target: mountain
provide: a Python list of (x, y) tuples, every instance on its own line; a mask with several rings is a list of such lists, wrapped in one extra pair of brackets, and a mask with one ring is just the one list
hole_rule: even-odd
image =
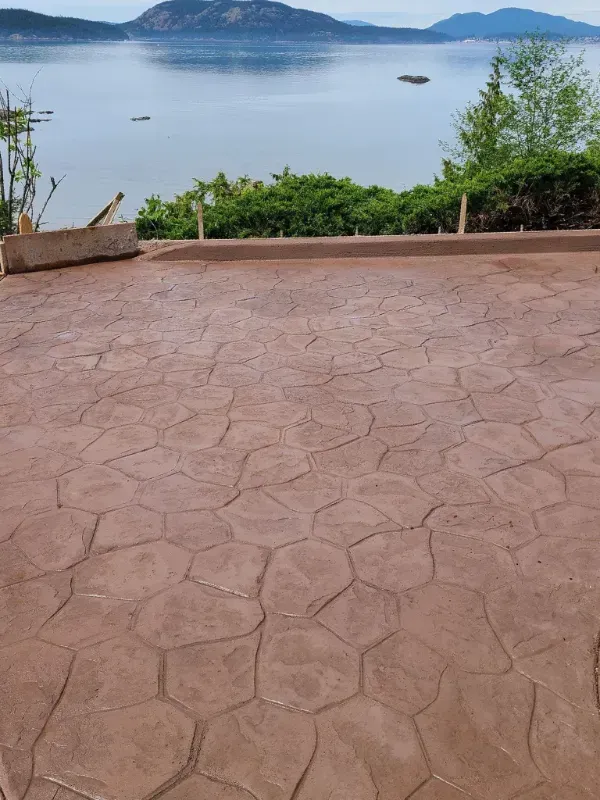
[(574, 21), (564, 17), (518, 8), (505, 8), (489, 14), (475, 12), (471, 13), (456, 14), (431, 26), (428, 30), (446, 34), (457, 39), (492, 39), (511, 38), (538, 30), (554, 37), (589, 38), (600, 37), (600, 28), (586, 23)]
[(385, 28), (374, 26), (353, 26), (324, 14), (295, 8), (269, 0), (168, 0), (151, 8), (135, 20), (121, 27), (134, 39), (177, 39), (247, 41), (281, 41), (371, 43), (438, 43), (451, 40), (442, 32), (409, 28)]
[(125, 32), (117, 26), (107, 23), (89, 21), (70, 17), (55, 17), (19, 9), (0, 9), (0, 41), (5, 40), (19, 41), (26, 40), (91, 41), (123, 41), (129, 38)]
[(347, 19), (342, 21), (347, 24), (352, 26), (361, 27), (375, 27), (373, 24), (362, 20)]

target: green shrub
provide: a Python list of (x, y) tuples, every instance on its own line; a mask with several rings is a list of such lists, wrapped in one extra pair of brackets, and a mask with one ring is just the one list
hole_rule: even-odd
[(449, 232), (457, 230), (461, 197), (464, 192), (468, 195), (469, 206), (467, 230), (471, 232), (518, 231), (522, 226), (526, 230), (578, 229), (600, 227), (600, 157), (591, 151), (586, 153), (551, 153), (531, 159), (516, 159), (504, 167), (478, 173), (472, 176), (446, 179), (429, 186), (417, 186), (405, 196), (403, 227), (404, 233), (436, 233), (439, 227)]
[(197, 239), (197, 202), (204, 202), (205, 235), (209, 238), (288, 237), (349, 236), (357, 232), (366, 235), (437, 233), (440, 228), (446, 232), (456, 232), (462, 194), (467, 193), (469, 201), (467, 230), (471, 232), (516, 231), (522, 226), (527, 230), (567, 229), (600, 227), (600, 152), (591, 150), (584, 153), (549, 153), (535, 158), (514, 160), (504, 167), (472, 174), (456, 173), (431, 185), (420, 185), (401, 193), (378, 187), (361, 187), (348, 178), (338, 179), (328, 175), (296, 175), (286, 172), (267, 184), (243, 178), (231, 183), (221, 174), (211, 183), (197, 182), (196, 188), (165, 203), (156, 196), (149, 199), (136, 220), (140, 238)]
[(346, 178), (338, 179), (326, 174), (295, 175), (286, 170), (282, 175), (273, 175), (273, 181), (268, 184), (243, 178), (231, 183), (221, 173), (210, 183), (196, 182), (196, 188), (165, 202), (153, 195), (140, 211), (137, 222), (139, 236), (144, 239), (159, 238), (167, 239), (198, 238), (196, 207), (198, 202), (204, 203), (205, 236), (210, 238), (287, 237), (339, 236), (354, 235), (357, 230), (366, 235), (401, 233), (401, 197), (393, 191), (375, 186), (363, 187)]

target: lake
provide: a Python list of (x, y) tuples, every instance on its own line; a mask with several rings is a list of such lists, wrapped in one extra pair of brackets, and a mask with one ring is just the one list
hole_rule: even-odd
[[(122, 213), (131, 218), (147, 196), (155, 192), (166, 198), (191, 186), (193, 177), (211, 178), (221, 169), (232, 177), (244, 174), (263, 179), (289, 165), (296, 172), (327, 171), (337, 176), (347, 175), (364, 184), (377, 183), (398, 189), (430, 181), (443, 156), (438, 141), (452, 137), (451, 113), (477, 97), (477, 90), (484, 85), (494, 46), (483, 44), (387, 46), (121, 43), (117, 44), (0, 44), (0, 80), (10, 87), (33, 85), (38, 110), (54, 109), (53, 122), (37, 126), (38, 161), (45, 176), (66, 177), (46, 217), (54, 225), (84, 224), (119, 191), (126, 193)], [(428, 75), (433, 81), (423, 87), (399, 83), (396, 76), (406, 73)], [(588, 48), (587, 60), (596, 71), (600, 68), (600, 46)], [(150, 115), (149, 122), (131, 122), (130, 117)]]

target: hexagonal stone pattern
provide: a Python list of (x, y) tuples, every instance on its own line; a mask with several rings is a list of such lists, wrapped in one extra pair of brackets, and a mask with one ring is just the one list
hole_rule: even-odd
[(0, 741), (4, 746), (26, 751), (30, 749), (39, 735), (60, 696), (67, 678), (72, 655), (65, 649), (33, 639), (4, 647), (0, 652), (0, 702), (3, 712), (0, 721)]
[(189, 759), (195, 724), (180, 711), (155, 699), (137, 706), (72, 717), (55, 717), (47, 727), (36, 748), (37, 757), (36, 774), (57, 781), (77, 792), (89, 795), (96, 792), (98, 782), (102, 787), (102, 796), (108, 800), (140, 800), (180, 772)]
[(482, 599), (478, 594), (461, 588), (433, 584), (411, 591), (403, 597), (401, 605), (402, 626), (456, 665), (467, 671), (486, 673), (503, 672), (510, 667), (510, 661), (497, 638), (486, 617)]
[(243, 635), (254, 631), (263, 619), (262, 609), (256, 600), (249, 600), (189, 582), (184, 582), (156, 596), (147, 602), (140, 613), (136, 629), (147, 641), (160, 647), (168, 649), (194, 643), (206, 642)]
[(193, 645), (168, 652), (166, 659), (166, 671), (165, 690), (167, 695), (204, 718), (209, 718), (252, 699), (255, 691), (255, 663), (260, 638), (257, 633), (249, 636), (211, 644)]
[(123, 508), (108, 512), (102, 516), (95, 533), (92, 546), (92, 552), (102, 552), (110, 550), (144, 543), (162, 538), (163, 528), (163, 523), (161, 515), (137, 505), (130, 505)]
[(314, 533), (317, 537), (343, 547), (348, 547), (376, 533), (398, 527), (378, 511), (370, 506), (353, 500), (345, 499), (320, 511), (315, 516)]
[(226, 784), (214, 780), (205, 776), (195, 774), (190, 777), (177, 784), (175, 787), (166, 792), (163, 796), (166, 800), (197, 800), (200, 796), (204, 800), (252, 800), (252, 795), (242, 789)]
[(289, 800), (311, 760), (316, 744), (316, 733), (313, 722), (290, 711), (259, 700), (250, 705), (220, 717), (209, 725), (201, 747), (197, 770), (246, 789), (255, 797), (261, 797), (267, 800)]
[(357, 697), (321, 715), (318, 722), (319, 749), (298, 795), (301, 800), (332, 797), (337, 793), (344, 797), (378, 797), (382, 800), (405, 800), (430, 775), (412, 721), (408, 718), (363, 697)]
[(359, 672), (358, 655), (332, 633), (310, 620), (296, 620), (272, 615), (268, 620), (258, 664), (258, 693), (264, 698), (296, 709), (314, 712), (353, 695), (358, 690)]
[(420, 490), (416, 483), (409, 479), (388, 473), (380, 472), (350, 481), (349, 497), (372, 506), (400, 525), (407, 527), (411, 527), (420, 525), (429, 512), (437, 505), (436, 499)]
[(190, 560), (188, 553), (166, 542), (157, 542), (123, 549), (90, 558), (76, 569), (74, 579), (74, 591), (78, 594), (85, 594), (123, 599), (138, 600), (157, 592), (181, 581), (185, 574)]
[(98, 465), (84, 467), (69, 473), (59, 480), (59, 496), (62, 504), (73, 508), (91, 512), (100, 513), (129, 504), (133, 498), (138, 486), (136, 481), (113, 469)]
[(365, 694), (405, 714), (413, 715), (423, 710), (434, 701), (438, 693), (440, 679), (446, 666), (446, 660), (434, 650), (428, 647), (410, 634), (402, 631), (395, 634), (366, 653), (364, 657), (364, 678)]
[(52, 571), (69, 568), (85, 557), (93, 536), (96, 525), (96, 517), (86, 512), (63, 508), (57, 511), (39, 515), (22, 523), (13, 536), (13, 541), (25, 554), (33, 564), (41, 569)]
[(289, 509), (260, 490), (247, 490), (221, 511), (219, 515), (229, 523), (236, 539), (265, 547), (277, 547), (307, 538), (310, 532), (311, 518), (308, 514), (299, 513)]
[(318, 615), (319, 621), (335, 633), (342, 639), (358, 648), (366, 648), (381, 639), (387, 636), (399, 627), (399, 618), (396, 599), (391, 595), (359, 582), (355, 582), (324, 608)]
[(236, 542), (229, 542), (214, 547), (197, 555), (194, 559), (189, 576), (191, 580), (208, 585), (246, 597), (254, 597), (258, 595), (269, 556), (269, 551), (252, 545)]
[(596, 711), (590, 713), (576, 708), (566, 701), (544, 688), (540, 688), (533, 717), (531, 743), (533, 755), (543, 771), (552, 781), (579, 787), (592, 793), (596, 791), (598, 776), (598, 741), (599, 725)]
[(0, 590), (0, 645), (5, 645), (35, 636), (45, 623), (49, 621), (67, 601), (71, 591), (69, 574), (64, 572), (49, 575), (31, 580), (10, 585)]
[[(519, 791), (535, 785), (540, 777), (529, 751), (527, 738), (534, 699), (533, 686), (521, 676), (512, 673), (497, 676), (471, 675), (447, 671), (442, 678), (439, 694), (431, 706), (417, 716), (417, 723), (437, 775), (458, 786), (470, 794), (488, 800), (509, 800)], [(493, 774), (489, 769), (490, 762), (494, 764)]]
[(352, 574), (347, 557), (343, 552), (323, 542), (307, 541), (285, 547), (276, 551), (266, 573), (262, 593), (262, 601), (267, 611), (294, 616), (312, 616), (352, 581)]
[(423, 527), (418, 529), (377, 534), (354, 546), (351, 551), (353, 561), (359, 577), (366, 583), (388, 591), (398, 593), (430, 581), (433, 577), (434, 569), (429, 540), (429, 531)]
[(85, 713), (115, 709), (152, 699), (158, 693), (159, 654), (130, 633), (117, 638), (81, 649), (75, 657), (67, 686), (55, 714), (75, 716)]
[(10, 800), (415, 800), (594, 800), (600, 780), (597, 685), (600, 548), (600, 280), (595, 252), (539, 255), (218, 264), (146, 259), (5, 277), (0, 286), (0, 795)]
[(38, 635), (44, 640), (66, 647), (77, 649), (110, 639), (126, 631), (131, 625), (136, 607), (136, 603), (132, 601), (123, 601), (106, 598), (73, 595), (61, 609), (44, 624)]

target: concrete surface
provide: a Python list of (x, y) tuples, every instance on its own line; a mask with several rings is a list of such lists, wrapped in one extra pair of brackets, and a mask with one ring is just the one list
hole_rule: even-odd
[(135, 261), (7, 277), (0, 285), (0, 784), (7, 800), (449, 800), (594, 800), (600, 784), (600, 723), (596, 672), (600, 623), (600, 257), (594, 254), (306, 263), (202, 265)]
[(131, 258), (138, 254), (139, 248), (135, 223), (123, 223), (112, 225), (89, 228), (77, 228), (23, 235), (5, 236), (4, 241), (4, 252), (3, 256), (5, 272), (9, 274), (32, 272), (103, 261)]
[(203, 260), (220, 261), (253, 259), (270, 260), (340, 258), (443, 257), (473, 255), (489, 255), (600, 251), (600, 230), (583, 231), (560, 231), (486, 234), (397, 236), (258, 239), (205, 240), (199, 241), (165, 242), (165, 248), (157, 248), (157, 241), (150, 242), (144, 247), (145, 259), (167, 261)]

